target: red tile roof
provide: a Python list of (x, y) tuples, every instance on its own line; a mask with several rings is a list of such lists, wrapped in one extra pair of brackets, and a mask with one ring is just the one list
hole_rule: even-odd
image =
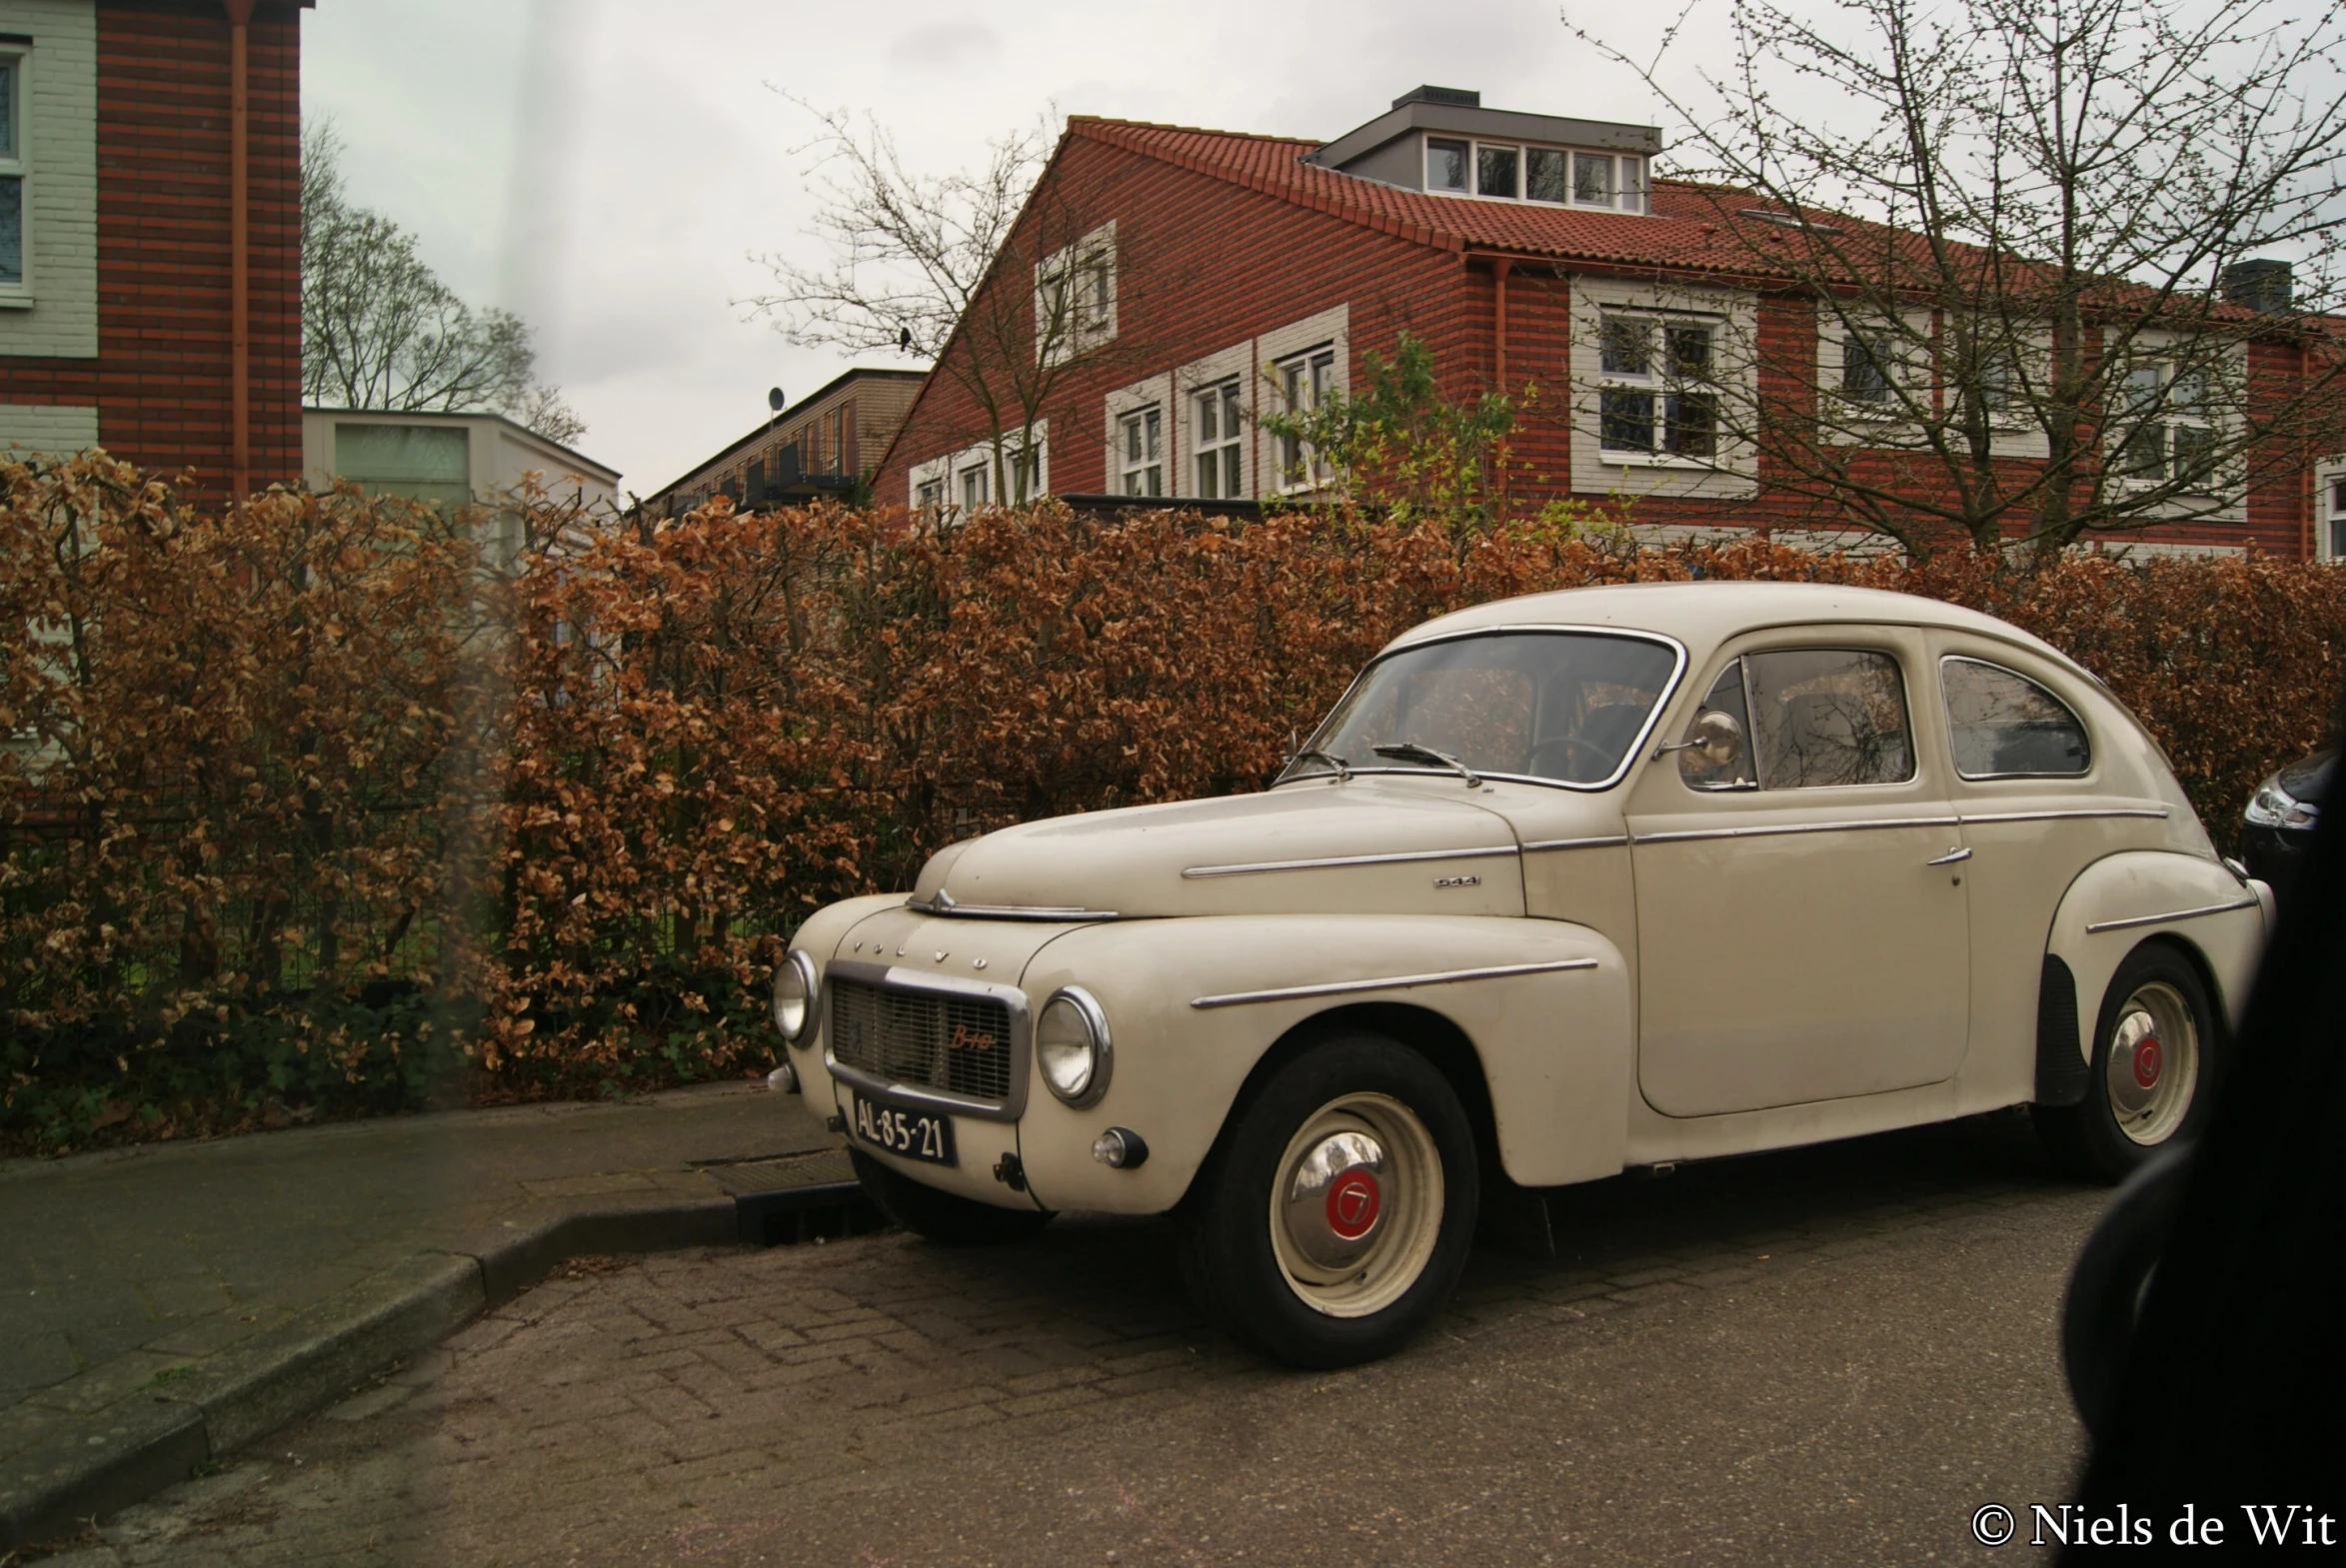
[(1751, 274), (1757, 259), (1751, 242), (1733, 233), (1730, 202), (1754, 200), (1726, 189), (1666, 181), (1654, 183), (1651, 215), (1602, 213), (1533, 203), (1441, 196), (1408, 190), (1301, 162), (1320, 142), (1075, 116), (1068, 124), (1071, 136), (1087, 137), (1423, 244), (1450, 250), (1476, 249), (1604, 263)]

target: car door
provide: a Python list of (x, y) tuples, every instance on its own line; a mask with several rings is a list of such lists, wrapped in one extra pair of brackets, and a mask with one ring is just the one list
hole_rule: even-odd
[(1963, 845), (1946, 791), (1941, 727), (1917, 724), (1916, 713), (1937, 708), (1921, 634), (1898, 629), (1833, 628), (1760, 635), (1726, 647), (1702, 677), (1703, 711), (1727, 713), (1739, 735), (1731, 758), (1691, 749), (1651, 757), (1627, 804), (1637, 921), (1640, 1014), (1638, 1079), (1645, 1100), (1667, 1115), (1698, 1116), (1864, 1095), (1946, 1080), (1961, 1062), (1967, 1042), (1969, 967)]

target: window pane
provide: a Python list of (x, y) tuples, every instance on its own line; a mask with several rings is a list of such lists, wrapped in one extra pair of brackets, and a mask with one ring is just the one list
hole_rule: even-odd
[(0, 59), (0, 157), (15, 158), (18, 154), (16, 131), (17, 103), (17, 62), (14, 58)]
[(1160, 409), (1152, 408), (1145, 415), (1146, 438), (1145, 447), (1146, 455), (1153, 461), (1162, 457), (1162, 414)]
[(1219, 402), (1216, 392), (1209, 391), (1198, 397), (1198, 440), (1202, 443), (1210, 443), (1219, 439), (1216, 415)]
[(336, 425), (334, 433), (335, 474), (358, 484), (368, 495), (391, 495), (461, 505), (471, 502), (469, 433), (461, 427), (357, 423)]
[(1651, 368), (1651, 322), (1633, 317), (1607, 316), (1603, 322), (1600, 335), (1600, 368), (1607, 375), (1648, 375)]
[(2211, 489), (2215, 474), (2216, 436), (2212, 429), (2200, 426), (2178, 425), (2172, 429), (2172, 480), (2199, 489)]
[(1238, 499), (1242, 494), (1240, 468), (1241, 459), (1239, 447), (1233, 445), (1223, 448), (1222, 496), (1226, 499)]
[(1462, 192), (1467, 189), (1468, 144), (1462, 141), (1427, 138), (1426, 180), (1428, 189)]
[(1639, 639), (1569, 633), (1507, 633), (1451, 640), (1393, 654), (1375, 665), (1311, 744), (1360, 768), (1410, 768), (1418, 765), (1376, 757), (1375, 745), (1412, 743), (1456, 756), (1473, 769), (1581, 784), (1597, 784), (1615, 775), (1642, 730), (1676, 664), (1671, 650)]
[(1885, 344), (1876, 337), (1852, 332), (1844, 339), (1841, 384), (1841, 394), (1847, 401), (1872, 404), (1887, 400), (1890, 386), (1888, 372), (1890, 360)]
[(1905, 704), (1896, 661), (1884, 653), (1826, 649), (1753, 654), (1746, 659), (1755, 726), (1752, 735), (1764, 785), (1770, 789), (1893, 783), (1912, 778), (1913, 768)]
[(1653, 394), (1608, 389), (1600, 392), (1600, 446), (1605, 450), (1647, 452), (1654, 450)]
[(1532, 200), (1561, 203), (1566, 200), (1567, 191), (1566, 170), (1566, 154), (1558, 150), (1533, 148), (1525, 152), (1525, 195)]
[(1202, 452), (1196, 456), (1197, 492), (1201, 499), (1219, 499), (1220, 493), (1217, 481), (1219, 467), (1216, 453)]
[(1621, 179), (1621, 191), (1619, 205), (1624, 211), (1641, 212), (1645, 210), (1645, 164), (1643, 159), (1635, 156), (1623, 156), (1618, 160)]
[(1689, 325), (1674, 325), (1666, 328), (1665, 339), (1669, 376), (1680, 381), (1699, 381), (1707, 379), (1710, 371), (1711, 333), (1707, 326)]
[(2041, 686), (2007, 669), (1968, 659), (1950, 658), (1941, 662), (1942, 684), (1949, 714), (1956, 770), (1966, 779), (2024, 776), (2077, 776), (2089, 771), (2090, 753), (2086, 732), (2076, 716)]
[(1667, 399), (1666, 451), (1676, 456), (1708, 458), (1715, 454), (1716, 406), (1713, 395), (1706, 393), (1682, 393)]
[(22, 183), (21, 177), (0, 177), (0, 283), (23, 283), (23, 262)]
[(1695, 788), (1747, 788), (1757, 786), (1750, 760), (1751, 729), (1745, 699), (1741, 661), (1735, 661), (1722, 672), (1696, 712), (1681, 740), (1692, 740), (1696, 723), (1705, 712), (1720, 712), (1734, 719), (1744, 739), (1731, 758), (1714, 764), (1698, 752), (1690, 750), (1677, 753), (1679, 771), (1683, 781)]
[(1613, 158), (1608, 155), (1577, 153), (1572, 155), (1573, 169), (1573, 198), (1577, 203), (1610, 206), (1613, 201)]
[(1479, 195), (1512, 198), (1517, 195), (1518, 149), (1511, 147), (1480, 146), (1477, 150), (1477, 191)]
[(1126, 462), (1131, 465), (1141, 458), (1141, 421), (1137, 418), (1129, 417), (1122, 422), (1124, 454)]

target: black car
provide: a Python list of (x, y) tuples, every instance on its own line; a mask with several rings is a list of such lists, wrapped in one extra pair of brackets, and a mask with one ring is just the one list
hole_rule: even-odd
[(2319, 816), (2319, 801), (2327, 791), (2339, 752), (2335, 748), (2322, 750), (2278, 771), (2260, 784), (2244, 810), (2239, 852), (2250, 874), (2271, 884), (2278, 898), (2286, 898)]

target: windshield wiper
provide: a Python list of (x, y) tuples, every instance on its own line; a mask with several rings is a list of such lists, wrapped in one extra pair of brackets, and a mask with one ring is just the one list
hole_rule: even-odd
[(1308, 760), (1316, 760), (1331, 767), (1340, 782), (1348, 782), (1350, 775), (1349, 763), (1346, 759), (1315, 748), (1302, 748), (1290, 755), (1277, 782), (1283, 782), (1296, 765)]
[(1371, 750), (1378, 756), (1398, 760), (1413, 760), (1448, 769), (1461, 777), (1467, 787), (1478, 787), (1482, 782), (1479, 776), (1460, 760), (1448, 754), (1414, 743), (1375, 744)]

